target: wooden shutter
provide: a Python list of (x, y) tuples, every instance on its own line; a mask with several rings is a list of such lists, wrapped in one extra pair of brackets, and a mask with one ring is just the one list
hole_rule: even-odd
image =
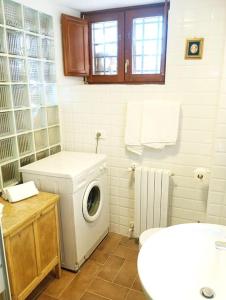
[(89, 64), (88, 41), (88, 24), (86, 20), (62, 14), (61, 18), (62, 28), (63, 54), (64, 64), (64, 72), (65, 76), (85, 76), (89, 75)]

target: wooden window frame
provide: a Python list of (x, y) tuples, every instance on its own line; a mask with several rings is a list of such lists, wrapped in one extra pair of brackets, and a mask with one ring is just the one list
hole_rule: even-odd
[[(132, 82), (149, 83), (147, 82), (154, 83), (165, 83), (165, 73), (166, 51), (166, 45), (167, 35), (164, 14), (164, 6), (144, 8), (137, 8), (133, 10), (126, 11), (125, 22), (125, 31), (127, 34), (125, 49), (125, 59), (130, 62), (128, 66), (128, 71), (125, 75), (125, 82)], [(162, 52), (161, 59), (160, 74), (132, 74), (132, 39), (133, 19), (136, 18), (149, 17), (153, 16), (163, 16), (162, 36), (163, 36)]]
[[(162, 3), (154, 4), (127, 7), (82, 13), (82, 16), (88, 21), (89, 53), (89, 59), (90, 63), (89, 76), (87, 76), (87, 82), (91, 84), (106, 84), (104, 83), (115, 84), (119, 83), (126, 84), (141, 84), (145, 83), (156, 84), (165, 84), (166, 55), (167, 45), (168, 21), (168, 17), (169, 3), (166, 4)], [(163, 39), (160, 74), (132, 74), (132, 26), (133, 18), (146, 17), (148, 16), (163, 16)], [(110, 21), (113, 20), (118, 20), (118, 75), (93, 75), (93, 66), (92, 43), (92, 32), (91, 23), (98, 22)], [(125, 64), (126, 60), (129, 60), (128, 70), (126, 74), (125, 70)]]
[[(88, 18), (88, 30), (89, 34), (88, 35), (89, 52), (90, 68), (89, 72), (88, 81), (90, 83), (120, 83), (124, 81), (124, 14), (121, 12), (118, 12), (114, 13), (109, 13), (90, 15)], [(97, 22), (112, 21), (114, 20), (118, 21), (118, 60), (117, 58), (118, 74), (116, 75), (94, 75), (93, 72), (93, 60), (92, 37), (92, 23)]]

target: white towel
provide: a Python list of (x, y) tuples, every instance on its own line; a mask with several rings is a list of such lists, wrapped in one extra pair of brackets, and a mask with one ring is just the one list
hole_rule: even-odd
[(141, 155), (143, 151), (142, 146), (140, 141), (141, 135), (141, 126), (142, 116), (143, 106), (143, 102), (129, 102), (127, 105), (127, 118), (126, 122), (125, 139), (125, 143), (128, 150), (139, 155)]
[(157, 149), (161, 149), (168, 145), (172, 145), (176, 144), (178, 133), (179, 121), (180, 105), (178, 102), (158, 101), (145, 101), (143, 107), (142, 121), (141, 130), (141, 144), (145, 146)]
[(3, 191), (4, 195), (3, 193), (4, 198), (10, 202), (16, 202), (33, 196), (38, 194), (39, 192), (36, 187), (34, 182), (32, 181), (30, 181), (25, 183), (13, 186), (6, 187)]

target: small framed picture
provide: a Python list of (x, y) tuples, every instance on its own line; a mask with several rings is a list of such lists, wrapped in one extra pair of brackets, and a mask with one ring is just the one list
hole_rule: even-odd
[(186, 41), (185, 58), (186, 59), (202, 59), (203, 54), (203, 50), (204, 38), (194, 38), (192, 39), (187, 39)]

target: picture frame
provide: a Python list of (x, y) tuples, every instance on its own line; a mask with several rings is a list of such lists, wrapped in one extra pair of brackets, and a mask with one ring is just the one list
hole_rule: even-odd
[(203, 55), (204, 38), (191, 38), (193, 39), (188, 39), (186, 40), (185, 55), (185, 59), (202, 59)]

